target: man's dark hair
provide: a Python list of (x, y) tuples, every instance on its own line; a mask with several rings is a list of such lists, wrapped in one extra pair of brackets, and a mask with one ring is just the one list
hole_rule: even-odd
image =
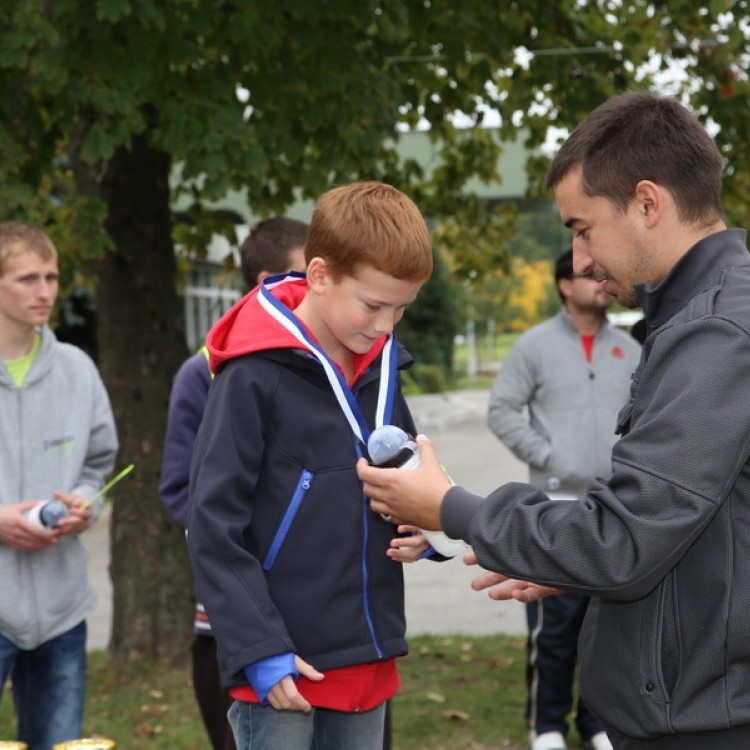
[(274, 217), (260, 221), (253, 226), (248, 236), (240, 246), (240, 261), (242, 277), (247, 288), (256, 287), (258, 275), (264, 271), (271, 274), (282, 273), (289, 269), (289, 253), (296, 248), (303, 248), (307, 240), (308, 225), (304, 222), (284, 217)]
[(555, 265), (555, 281), (557, 292), (564, 305), (565, 299), (560, 291), (559, 282), (562, 279), (571, 279), (574, 277), (573, 260), (573, 252), (571, 247), (557, 258)]
[(669, 190), (675, 201), (680, 221), (711, 225), (722, 218), (720, 195), (723, 164), (721, 156), (713, 140), (695, 116), (678, 101), (643, 91), (633, 91), (613, 97), (598, 107), (578, 125), (561, 147), (554, 159), (546, 178), (547, 188), (554, 189), (573, 169), (582, 168), (582, 189), (587, 196), (603, 196), (622, 211), (626, 211), (639, 181), (649, 180)]
[(557, 282), (561, 279), (570, 279), (574, 277), (573, 262), (573, 255), (572, 248), (569, 248), (557, 258), (555, 265), (555, 281)]

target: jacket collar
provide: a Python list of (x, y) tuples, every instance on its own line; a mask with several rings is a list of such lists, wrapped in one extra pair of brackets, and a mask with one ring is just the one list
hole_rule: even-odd
[(704, 238), (694, 245), (673, 267), (665, 278), (657, 284), (639, 283), (634, 286), (642, 305), (648, 329), (652, 331), (670, 320), (691, 298), (715, 284), (721, 272), (728, 268), (750, 263), (750, 256), (747, 250), (745, 229), (726, 229)]
[[(35, 383), (43, 378), (51, 368), (54, 360), (53, 353), (55, 345), (57, 341), (56, 336), (48, 326), (43, 326), (38, 329), (41, 335), (41, 344), (36, 356), (29, 369), (22, 387), (27, 387)], [(12, 379), (6, 367), (0, 362), (0, 386), (16, 388), (15, 384)]]
[[(562, 305), (557, 313), (557, 317), (565, 329), (566, 329), (573, 335), (578, 338), (581, 336), (574, 326), (571, 319), (570, 314), (565, 305)], [(606, 313), (604, 314), (601, 324), (596, 333), (597, 337), (601, 335), (605, 329), (609, 327), (610, 323)]]

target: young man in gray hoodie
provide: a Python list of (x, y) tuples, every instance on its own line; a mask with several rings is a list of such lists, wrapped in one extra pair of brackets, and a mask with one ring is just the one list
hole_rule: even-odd
[[(0, 695), (10, 675), (18, 723), (17, 738), (28, 744), (29, 750), (51, 750), (53, 744), (80, 737), (85, 688), (86, 654), (86, 615), (94, 607), (94, 594), (87, 580), (87, 556), (79, 537), (98, 517), (103, 500), (87, 504), (113, 468), (118, 444), (108, 395), (92, 361), (78, 348), (58, 342), (47, 325), (58, 293), (58, 262), (55, 248), (44, 232), (29, 224), (13, 221), (0, 223), (0, 453)], [(55, 498), (64, 503), (68, 512), (50, 530), (34, 523), (28, 513), (39, 503)]]

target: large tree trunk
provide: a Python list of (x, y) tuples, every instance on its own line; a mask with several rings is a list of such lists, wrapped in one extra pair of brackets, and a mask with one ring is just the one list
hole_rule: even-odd
[(181, 308), (176, 291), (176, 265), (172, 243), (168, 180), (171, 166), (169, 155), (151, 148), (141, 139), (135, 139), (130, 148), (120, 148), (107, 164), (97, 190), (108, 206), (107, 229), (116, 247), (99, 265), (97, 289), (98, 329), (100, 365), (113, 405), (121, 444), (118, 467), (135, 462), (135, 471), (113, 491), (114, 501), (111, 532), (111, 573), (114, 587), (113, 622), (110, 654), (115, 663), (142, 657), (176, 659), (185, 658), (190, 637), (192, 609), (191, 580), (184, 534), (163, 510), (158, 497), (158, 480), (171, 379), (186, 355)]

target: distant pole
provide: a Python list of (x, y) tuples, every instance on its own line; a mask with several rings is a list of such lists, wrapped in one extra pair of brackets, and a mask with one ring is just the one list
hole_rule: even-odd
[(486, 348), (487, 354), (487, 360), (490, 369), (494, 369), (495, 363), (495, 338), (496, 324), (494, 318), (489, 318), (487, 321), (487, 344)]
[(467, 321), (467, 377), (470, 379), (476, 379), (478, 371), (477, 353), (475, 329), (475, 324), (473, 318), (473, 310), (470, 306), (469, 311), (469, 317)]
[(472, 270), (468, 274), (469, 278), (465, 280), (465, 285), (469, 302), (467, 306), (467, 378), (471, 380), (476, 379), (478, 372), (478, 367), (476, 337), (474, 315), (474, 308), (471, 302), (472, 296), (472, 282), (476, 275), (476, 271)]

